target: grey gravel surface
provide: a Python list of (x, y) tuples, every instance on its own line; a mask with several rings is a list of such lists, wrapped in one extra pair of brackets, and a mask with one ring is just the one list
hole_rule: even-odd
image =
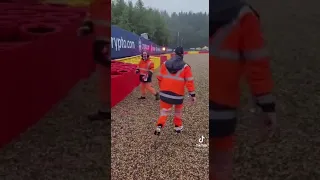
[(110, 175), (110, 123), (104, 122), (99, 122), (91, 123), (86, 118), (87, 113), (96, 109), (99, 103), (97, 102), (95, 83), (96, 78), (94, 74), (90, 79), (81, 82), (68, 94), (70, 95), (53, 108), (46, 116), (30, 129), (21, 135), (21, 138), (15, 140), (0, 150), (0, 180), (107, 180)]
[(272, 56), (272, 67), (275, 83), (275, 95), (277, 99), (277, 104), (278, 116), (281, 130), (278, 137), (261, 144), (255, 145), (255, 137), (258, 135), (256, 129), (257, 120), (248, 113), (246, 104), (248, 95), (243, 97), (243, 113), (237, 133), (239, 134), (237, 145), (235, 160), (236, 164), (235, 169), (235, 179), (238, 180), (279, 180), (316, 180), (320, 179), (320, 113), (319, 109), (320, 105), (320, 40), (320, 23), (319, 19), (320, 15), (320, 1), (309, 0), (305, 1), (291, 0), (282, 0), (256, 1), (250, 0), (261, 14), (261, 19), (269, 49)]
[[(209, 54), (200, 54), (198, 55), (186, 55), (185, 60), (192, 68), (195, 80), (197, 99), (198, 102), (192, 106), (186, 102), (183, 117), (185, 130), (180, 135), (175, 135), (173, 127), (173, 117), (169, 117), (166, 125), (161, 135), (158, 137), (153, 134), (156, 121), (159, 115), (159, 101), (155, 101), (154, 97), (150, 93), (146, 100), (137, 100), (140, 95), (139, 88), (136, 88), (127, 98), (112, 109), (112, 180), (131, 180), (135, 179), (144, 180), (154, 179), (191, 180), (203, 180), (208, 179), (208, 148), (204, 147), (197, 147), (198, 141), (202, 135), (208, 137), (208, 62)], [(155, 88), (158, 88), (156, 76), (153, 76), (153, 83)], [(203, 144), (208, 144), (207, 138)]]

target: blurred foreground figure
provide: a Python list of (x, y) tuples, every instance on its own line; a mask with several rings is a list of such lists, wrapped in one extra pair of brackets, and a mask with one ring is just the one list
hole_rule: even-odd
[(94, 40), (93, 49), (93, 58), (97, 65), (97, 69), (99, 78), (99, 82), (100, 96), (101, 106), (99, 110), (95, 113), (87, 117), (92, 121), (97, 120), (106, 120), (111, 118), (111, 112), (110, 89), (110, 71), (111, 73), (110, 42), (111, 37), (110, 22), (111, 17), (110, 8), (111, 4), (110, 0), (93, 0), (93, 2), (91, 3), (89, 12), (81, 28), (79, 28), (78, 33), (81, 36), (93, 35)]
[(191, 69), (189, 65), (184, 62), (183, 58), (184, 52), (182, 47), (176, 47), (175, 52), (176, 56), (162, 64), (160, 68), (160, 73), (158, 77), (160, 92), (160, 116), (157, 122), (156, 129), (154, 133), (156, 135), (160, 135), (161, 130), (164, 126), (168, 117), (171, 111), (174, 106), (174, 124), (176, 133), (180, 133), (183, 129), (182, 120), (182, 115), (183, 103), (185, 92), (185, 87), (188, 89), (192, 102), (196, 102), (194, 81)]
[(237, 120), (237, 109), (240, 103), (240, 80), (243, 74), (247, 78), (251, 91), (256, 101), (256, 105), (261, 109), (264, 120), (264, 126), (263, 130), (270, 136), (276, 127), (275, 102), (271, 94), (273, 84), (268, 56), (260, 27), (259, 16), (255, 10), (249, 5), (239, 0), (211, 0), (210, 3), (210, 67), (210, 75), (209, 79), (210, 85), (210, 121), (209, 125), (210, 129), (210, 180), (232, 180), (232, 169), (233, 163), (232, 158), (234, 146), (234, 136)]
[(149, 54), (145, 51), (143, 51), (141, 55), (141, 59), (135, 72), (140, 74), (139, 79), (140, 77), (140, 85), (141, 97), (137, 99), (140, 99), (138, 100), (146, 99), (146, 92), (147, 90), (152, 93), (155, 97), (156, 100), (159, 100), (159, 94), (152, 86), (152, 77), (154, 70), (154, 64), (150, 59), (150, 58)]

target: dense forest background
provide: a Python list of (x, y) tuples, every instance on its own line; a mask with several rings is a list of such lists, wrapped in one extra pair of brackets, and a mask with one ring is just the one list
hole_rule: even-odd
[(169, 14), (165, 11), (161, 11), (153, 8), (145, 7), (143, 1), (139, 0), (134, 4), (130, 1), (126, 2), (123, 0), (112, 0), (112, 24), (137, 34), (148, 33), (150, 39), (157, 44), (171, 47), (173, 48), (178, 45), (181, 45), (185, 48), (194, 48), (208, 46), (209, 24), (209, 20), (208, 13), (204, 12), (195, 13), (189, 12), (182, 12)]

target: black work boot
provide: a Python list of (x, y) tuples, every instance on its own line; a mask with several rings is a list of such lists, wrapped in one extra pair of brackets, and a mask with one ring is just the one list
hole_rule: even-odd
[(155, 96), (155, 100), (160, 100), (160, 96), (159, 93), (156, 93)]
[(176, 124), (174, 129), (177, 134), (180, 134), (182, 132), (183, 128), (183, 126), (178, 126)]
[(94, 114), (88, 115), (88, 119), (91, 121), (99, 121), (110, 120), (111, 118), (111, 112), (106, 112), (98, 111), (98, 112)]
[(158, 125), (155, 130), (154, 135), (155, 135), (159, 136), (162, 128), (162, 125)]
[(146, 97), (142, 96), (137, 99), (141, 100), (146, 99)]

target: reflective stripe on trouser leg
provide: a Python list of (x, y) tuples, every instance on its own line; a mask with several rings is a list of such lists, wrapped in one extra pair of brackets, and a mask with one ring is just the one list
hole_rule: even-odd
[(157, 122), (157, 126), (161, 125), (163, 127), (165, 124), (169, 114), (170, 114), (171, 110), (171, 108), (162, 108), (160, 111), (160, 116)]
[(236, 128), (237, 118), (236, 114), (236, 110), (235, 108), (231, 108), (223, 105), (215, 104), (217, 103), (210, 102), (209, 107), (210, 111), (209, 112), (209, 133), (210, 137), (223, 138), (234, 134)]
[(171, 110), (173, 105), (171, 104), (166, 103), (160, 100), (160, 116), (157, 122), (157, 126), (160, 125), (163, 127), (165, 124), (169, 114), (171, 113)]
[(182, 126), (182, 116), (183, 104), (179, 104), (181, 105), (175, 105), (175, 109), (174, 120), (174, 125), (179, 127)]

